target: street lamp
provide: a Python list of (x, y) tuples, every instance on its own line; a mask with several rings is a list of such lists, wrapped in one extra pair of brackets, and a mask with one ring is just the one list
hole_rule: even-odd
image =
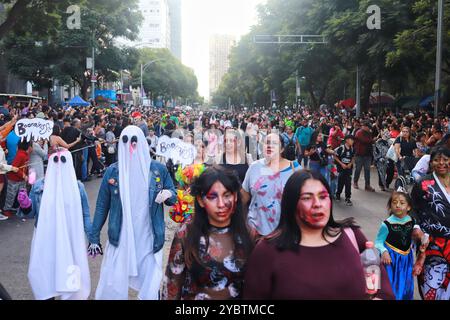
[(147, 68), (152, 64), (158, 61), (162, 60), (164, 59), (156, 59), (154, 60), (153, 60), (144, 65), (142, 63), (141, 66), (140, 74), (141, 86), (141, 106), (143, 103), (143, 98), (144, 98), (143, 94), (145, 93), (143, 85), (143, 73), (145, 70)]
[(303, 76), (299, 78), (298, 71), (296, 71), (296, 95), (297, 107), (300, 107), (301, 94), (300, 82), (301, 78), (303, 80), (307, 78)]

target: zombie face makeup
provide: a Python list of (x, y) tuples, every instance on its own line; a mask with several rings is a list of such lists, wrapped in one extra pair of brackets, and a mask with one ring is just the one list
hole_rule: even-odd
[(438, 155), (431, 160), (431, 164), (434, 172), (438, 175), (441, 176), (445, 176), (449, 171), (449, 158), (442, 154)]
[(391, 211), (395, 216), (402, 217), (406, 216), (411, 209), (410, 204), (409, 206), (407, 199), (402, 195), (398, 194), (393, 196), (391, 203)]
[(280, 140), (279, 136), (275, 134), (270, 134), (266, 137), (264, 147), (264, 153), (265, 157), (267, 160), (271, 160), (277, 157), (279, 157), (282, 151)]
[(331, 210), (331, 201), (329, 193), (321, 181), (318, 180), (308, 179), (302, 187), (299, 200), (297, 204), (297, 220), (302, 228), (317, 229), (323, 229), (329, 221)]
[(209, 223), (213, 226), (221, 228), (226, 227), (230, 225), (232, 216), (235, 210), (237, 201), (237, 194), (229, 191), (224, 187), (222, 183), (218, 181), (214, 184), (206, 195), (202, 197), (198, 197), (197, 199), (199, 202), (200, 206), (204, 208), (208, 216)]

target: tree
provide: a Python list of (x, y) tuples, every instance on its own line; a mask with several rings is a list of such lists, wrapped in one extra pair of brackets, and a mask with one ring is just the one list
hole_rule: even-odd
[[(39, 88), (51, 87), (52, 79), (58, 79), (64, 84), (74, 81), (80, 86), (83, 98), (87, 98), (87, 91), (90, 85), (91, 71), (86, 69), (86, 57), (91, 57), (91, 49), (94, 45), (96, 49), (96, 70), (99, 80), (112, 81), (117, 79), (119, 69), (131, 68), (132, 62), (137, 60), (136, 55), (132, 49), (126, 49), (117, 47), (114, 42), (114, 38), (121, 37), (135, 40), (142, 17), (138, 10), (137, 0), (132, 0), (125, 3), (120, 0), (79, 0), (75, 3), (81, 7), (81, 28), (72, 30), (67, 28), (66, 23), (68, 16), (64, 2), (55, 4), (51, 12), (47, 11), (47, 7), (27, 7), (25, 13), (32, 18), (22, 20), (20, 24), (16, 24), (10, 33), (4, 40), (3, 46), (5, 50), (10, 70), (24, 79), (31, 81)], [(36, 21), (46, 21), (41, 29)]]
[[(373, 1), (365, 0), (268, 0), (266, 4), (259, 7), (259, 20), (248, 35), (243, 37), (239, 44), (232, 52), (230, 59), (230, 68), (213, 98), (217, 104), (223, 104), (230, 97), (234, 103), (242, 99), (248, 104), (256, 103), (263, 105), (267, 104), (270, 90), (274, 89), (282, 102), (293, 103), (295, 95), (295, 71), (306, 78), (302, 88), (308, 92), (311, 104), (316, 107), (323, 103), (332, 104), (344, 97), (343, 92), (355, 92), (355, 77), (356, 65), (360, 66), (362, 82), (362, 108), (369, 106), (369, 98), (373, 88), (382, 86), (383, 91), (388, 91), (397, 95), (432, 91), (436, 41), (436, 3), (432, 0), (406, 0), (402, 1), (382, 0), (376, 2), (382, 9), (382, 22), (380, 30), (369, 30), (366, 23), (369, 15), (366, 11)], [(253, 36), (259, 34), (318, 34), (325, 35), (328, 44), (291, 45), (253, 44)], [(444, 40), (444, 72), (449, 71), (448, 47), (450, 34), (446, 33)], [(450, 10), (447, 5), (445, 25), (450, 26)], [(450, 92), (450, 77), (446, 77), (447, 84)]]
[(132, 75), (135, 80), (134, 85), (140, 85), (140, 64), (144, 65), (152, 61), (156, 61), (149, 66), (143, 75), (143, 84), (146, 92), (152, 92), (153, 97), (161, 96), (165, 100), (175, 99), (177, 98), (188, 99), (192, 101), (199, 101), (200, 99), (197, 92), (198, 82), (193, 70), (181, 64), (179, 60), (172, 55), (168, 49), (155, 49), (145, 48), (139, 50), (139, 63), (132, 72)]

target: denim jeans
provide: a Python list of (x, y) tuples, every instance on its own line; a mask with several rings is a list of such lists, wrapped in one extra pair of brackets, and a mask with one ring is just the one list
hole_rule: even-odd
[(82, 179), (83, 181), (87, 179), (88, 177), (88, 161), (89, 151), (87, 148), (82, 150), (83, 157), (82, 166)]
[(311, 171), (320, 173), (326, 180), (329, 186), (331, 191), (330, 174), (330, 173), (328, 169), (328, 166), (320, 166), (320, 164), (319, 163), (314, 161), (310, 161), (310, 169)]
[(372, 156), (356, 156), (355, 159), (355, 170), (354, 183), (357, 184), (361, 173), (362, 167), (364, 167), (365, 186), (368, 187), (370, 186), (370, 168), (372, 160)]

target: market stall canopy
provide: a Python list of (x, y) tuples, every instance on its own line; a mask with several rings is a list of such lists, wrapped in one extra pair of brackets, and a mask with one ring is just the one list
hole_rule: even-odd
[(339, 103), (339, 107), (343, 108), (344, 107), (348, 108), (352, 108), (356, 105), (356, 101), (352, 98), (350, 98), (345, 100), (344, 100)]
[(378, 92), (372, 92), (369, 100), (371, 105), (382, 104), (392, 104), (395, 102), (395, 98), (394, 96), (390, 94), (385, 92), (381, 92), (381, 94)]
[(429, 106), (432, 101), (433, 103), (435, 99), (434, 96), (429, 96), (423, 99), (422, 100), (419, 104), (419, 106), (424, 108)]
[(90, 103), (89, 103), (85, 101), (79, 96), (76, 96), (68, 102), (68, 105), (73, 106), (90, 106)]
[(395, 106), (401, 109), (416, 109), (419, 105), (422, 99), (419, 97), (401, 97), (395, 101)]

